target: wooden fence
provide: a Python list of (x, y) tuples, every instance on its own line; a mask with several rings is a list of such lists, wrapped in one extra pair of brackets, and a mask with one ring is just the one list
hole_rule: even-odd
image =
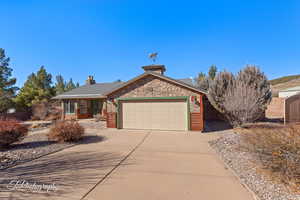
[(300, 122), (300, 92), (299, 94), (291, 96), (285, 99), (284, 104), (284, 122), (287, 123), (291, 123)]
[(284, 118), (284, 104), (285, 100), (284, 98), (274, 97), (273, 96), (272, 100), (268, 106), (266, 112), (265, 111), (265, 116), (269, 119), (274, 119), (283, 120)]

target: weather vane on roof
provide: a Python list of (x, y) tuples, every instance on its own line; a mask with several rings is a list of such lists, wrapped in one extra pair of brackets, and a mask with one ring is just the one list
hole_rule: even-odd
[(154, 64), (157, 58), (158, 54), (157, 52), (153, 52), (155, 53), (150, 53), (148, 57), (149, 57), (149, 60), (150, 58), (153, 62)]

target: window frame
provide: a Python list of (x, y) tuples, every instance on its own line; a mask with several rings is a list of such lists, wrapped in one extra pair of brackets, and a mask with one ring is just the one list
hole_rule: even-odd
[(64, 113), (67, 114), (75, 114), (75, 103), (77, 103), (73, 100), (66, 100), (64, 103)]

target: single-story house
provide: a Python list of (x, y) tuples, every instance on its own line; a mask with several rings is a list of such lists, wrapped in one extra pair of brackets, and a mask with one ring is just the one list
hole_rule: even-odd
[(278, 93), (280, 98), (286, 98), (300, 93), (300, 86), (295, 86), (297, 87), (293, 87), (278, 91), (280, 92)]
[(196, 130), (201, 131), (204, 129), (205, 109), (209, 115), (213, 115), (212, 108), (208, 102), (206, 96), (206, 92), (194, 86), (191, 79), (173, 79), (164, 75), (166, 69), (164, 65), (150, 65), (143, 67), (144, 73), (126, 82), (119, 81), (110, 83), (96, 83), (92, 76), (89, 77), (85, 85), (54, 97), (54, 99), (61, 100), (63, 112), (62, 119), (76, 119), (91, 118), (96, 115), (100, 115), (106, 118), (108, 128), (141, 129), (172, 130)]

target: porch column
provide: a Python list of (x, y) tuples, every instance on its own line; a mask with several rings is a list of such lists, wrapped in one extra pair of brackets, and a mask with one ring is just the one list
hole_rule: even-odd
[(64, 104), (64, 100), (61, 100), (61, 106), (62, 110), (61, 119), (64, 120), (65, 118), (65, 111)]
[(80, 113), (78, 104), (78, 100), (76, 100), (74, 104), (75, 109), (74, 107), (75, 111), (75, 114), (76, 116), (75, 115), (76, 119), (79, 119), (79, 113)]

